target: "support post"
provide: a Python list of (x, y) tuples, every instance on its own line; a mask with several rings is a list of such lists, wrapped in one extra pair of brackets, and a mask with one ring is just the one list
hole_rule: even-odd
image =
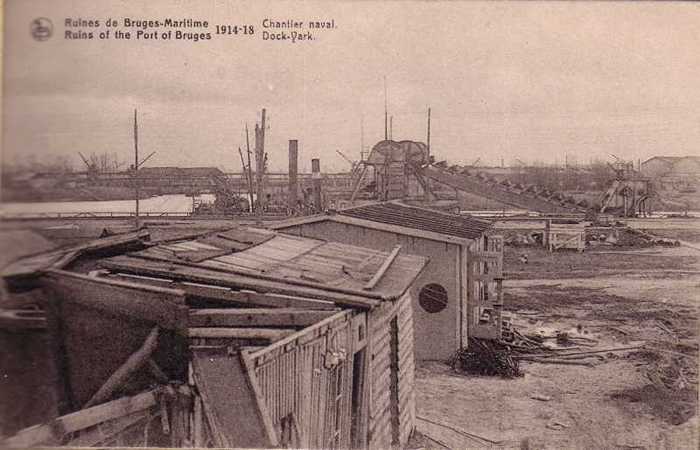
[(297, 205), (298, 197), (298, 183), (297, 179), (298, 175), (298, 140), (289, 140), (289, 158), (288, 189), (288, 207), (290, 212), (294, 212)]
[(250, 206), (249, 204), (249, 210), (251, 213), (254, 212), (255, 204), (254, 200), (253, 179), (251, 160), (251, 154), (249, 138), (248, 126), (247, 123), (245, 128), (246, 134), (246, 141), (247, 163), (246, 178), (248, 186)]
[(83, 409), (88, 408), (107, 401), (118, 388), (135, 372), (142, 366), (150, 360), (151, 356), (157, 348), (159, 335), (159, 326), (154, 326), (141, 347), (133, 354), (129, 357), (125, 363), (116, 370), (83, 407)]
[(318, 213), (323, 210), (322, 199), (322, 194), (321, 190), (322, 188), (321, 181), (322, 183), (320, 168), (320, 161), (317, 157), (311, 160), (312, 164), (312, 173), (313, 193), (313, 197), (314, 205)]
[(255, 134), (255, 146), (256, 168), (256, 197), (257, 205), (256, 212), (259, 217), (262, 213), (264, 198), (264, 192), (263, 179), (265, 167), (265, 159), (264, 142), (266, 123), (266, 111), (263, 107), (260, 127), (256, 123)]
[(430, 160), (430, 137), (431, 129), (431, 109), (429, 106), (428, 110), (427, 121), (427, 151), (428, 163)]

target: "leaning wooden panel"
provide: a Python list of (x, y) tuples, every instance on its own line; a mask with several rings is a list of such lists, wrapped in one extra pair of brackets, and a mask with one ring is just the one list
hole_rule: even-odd
[(228, 447), (242, 447), (257, 448), (277, 445), (277, 441), (266, 432), (267, 428), (262, 412), (242, 358), (238, 355), (229, 355), (224, 352), (194, 350), (193, 355), (193, 373), (195, 382), (204, 403), (204, 411), (211, 425), (217, 445)]
[(281, 445), (286, 446), (314, 448), (337, 448), (350, 441), (350, 417), (351, 391), (349, 382), (352, 366), (350, 349), (352, 345), (350, 311), (342, 311), (272, 345), (250, 354), (250, 378), (260, 386), (260, 397)]

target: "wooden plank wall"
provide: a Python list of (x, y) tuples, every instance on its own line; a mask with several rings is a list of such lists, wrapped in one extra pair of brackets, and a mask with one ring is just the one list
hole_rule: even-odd
[[(152, 358), (173, 379), (183, 380), (186, 375), (187, 367), (180, 356), (186, 351), (186, 341), (182, 335), (187, 319), (187, 308), (184, 304), (184, 295), (182, 291), (152, 287), (91, 277), (58, 270), (51, 270), (42, 279), (44, 290), (52, 301), (48, 303), (47, 313), (51, 326), (50, 336), (58, 352), (56, 356), (61, 396), (61, 414), (77, 410), (85, 404), (142, 343), (155, 323), (162, 327), (158, 340), (158, 347)], [(152, 379), (146, 370), (141, 370), (131, 376), (120, 394), (135, 393), (148, 387)]]
[(392, 419), (391, 390), (391, 348), (390, 323), (396, 317), (398, 326), (398, 391), (399, 404), (398, 409), (398, 424), (399, 446), (405, 446), (414, 428), (415, 414), (414, 369), (415, 369), (414, 356), (413, 321), (410, 295), (407, 294), (394, 304), (387, 304), (370, 312), (369, 317), (371, 334), (370, 342), (371, 361), (369, 374), (370, 396), (369, 425), (368, 436), (369, 448), (383, 449), (392, 447)]

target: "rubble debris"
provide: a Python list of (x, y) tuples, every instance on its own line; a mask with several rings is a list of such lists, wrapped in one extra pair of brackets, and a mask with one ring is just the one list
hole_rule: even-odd
[(572, 352), (558, 352), (548, 349), (549, 353), (514, 355), (513, 358), (518, 359), (522, 359), (528, 357), (536, 357), (540, 358), (555, 357), (567, 357), (583, 355), (591, 355), (605, 353), (605, 354), (623, 351), (636, 350), (644, 349), (645, 345), (636, 345), (638, 346), (633, 346), (613, 348), (609, 348), (597, 350), (591, 350)]
[(693, 385), (697, 385), (697, 380), (693, 380), (689, 379), (690, 374), (687, 374), (685, 369), (682, 363), (675, 359), (664, 359), (648, 367), (645, 374), (648, 379), (657, 387), (661, 389), (672, 390), (682, 390)]
[(642, 248), (654, 246), (676, 247), (680, 245), (680, 241), (652, 235), (641, 230), (630, 228), (626, 226), (621, 227), (615, 227), (608, 229), (592, 228), (586, 231), (586, 244), (593, 246), (607, 246), (633, 248)]
[(522, 376), (518, 361), (512, 358), (510, 345), (498, 341), (473, 338), (469, 337), (469, 347), (458, 350), (448, 361), (453, 370), (468, 374), (492, 376), (499, 376), (505, 378), (513, 378)]
[(504, 239), (504, 244), (514, 247), (542, 246), (542, 232), (522, 233), (515, 233), (511, 233), (506, 235)]

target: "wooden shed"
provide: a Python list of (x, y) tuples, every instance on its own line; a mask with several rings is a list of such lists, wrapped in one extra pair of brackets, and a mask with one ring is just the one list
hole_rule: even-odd
[(172, 241), (150, 242), (144, 231), (118, 240), (121, 250), (128, 243), (128, 253), (106, 245), (93, 245), (36, 256), (20, 262), (3, 275), (15, 288), (37, 285), (47, 293), (46, 309), (59, 375), (57, 388), (62, 416), (52, 422), (26, 429), (0, 443), (4, 447), (26, 447), (43, 445), (102, 446), (377, 448), (405, 445), (413, 431), (415, 415), (413, 329), (410, 287), (425, 265), (425, 258), (409, 255), (397, 248), (388, 252), (246, 228), (236, 228)]
[(470, 336), (491, 339), (501, 337), (503, 238), (493, 234), (491, 222), (392, 202), (385, 202), (344, 209), (336, 213), (291, 219), (275, 224), (270, 228), (292, 235), (322, 239), (375, 249), (388, 250), (399, 244), (406, 253), (423, 256), (429, 259), (429, 263), (412, 288), (412, 298), (415, 322), (415, 353), (418, 360), (447, 359), (457, 349), (466, 347)]

